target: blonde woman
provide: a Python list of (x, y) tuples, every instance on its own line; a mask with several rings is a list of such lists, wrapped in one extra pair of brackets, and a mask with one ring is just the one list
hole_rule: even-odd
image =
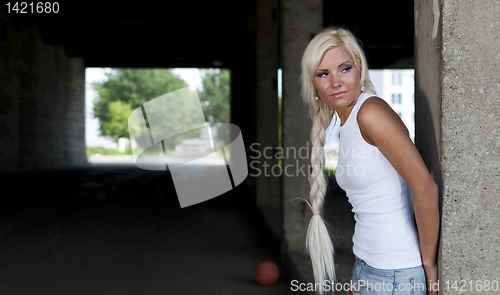
[(302, 61), (302, 92), (304, 100), (309, 106), (313, 124), (311, 135), (312, 147), (311, 163), (312, 168), (310, 199), (313, 215), (309, 225), (306, 243), (312, 260), (314, 276), (317, 283), (335, 279), (333, 256), (334, 249), (324, 222), (321, 215), (327, 183), (323, 173), (325, 158), (324, 152), (325, 132), (335, 113), (340, 121), (340, 150), (336, 176), (339, 186), (345, 190), (352, 206), (356, 223), (353, 238), (353, 252), (357, 259), (353, 270), (350, 294), (358, 295), (373, 294), (438, 294), (428, 284), (437, 282), (438, 272), (436, 260), (439, 227), (438, 188), (426, 167), (419, 153), (409, 137), (408, 131), (396, 113), (381, 98), (377, 97), (369, 77), (367, 62), (361, 47), (350, 31), (339, 28), (327, 28), (311, 40), (304, 53)]

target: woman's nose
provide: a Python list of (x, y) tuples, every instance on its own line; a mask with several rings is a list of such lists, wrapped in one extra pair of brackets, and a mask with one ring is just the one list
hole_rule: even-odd
[(340, 76), (338, 75), (331, 75), (331, 83), (332, 87), (338, 87), (342, 86), (342, 81)]

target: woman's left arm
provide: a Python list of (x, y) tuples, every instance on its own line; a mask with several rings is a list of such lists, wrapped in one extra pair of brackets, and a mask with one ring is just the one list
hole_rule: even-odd
[(436, 262), (439, 227), (438, 188), (432, 177), (428, 171), (418, 151), (408, 135), (408, 131), (399, 117), (382, 99), (375, 97), (367, 99), (360, 109), (357, 118), (361, 133), (367, 142), (376, 146), (392, 165), (399, 174), (407, 183), (412, 191), (416, 223), (418, 230), (420, 248), (422, 259), (428, 282), (437, 283), (437, 266)]

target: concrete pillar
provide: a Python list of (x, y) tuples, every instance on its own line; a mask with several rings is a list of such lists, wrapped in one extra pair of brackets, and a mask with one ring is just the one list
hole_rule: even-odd
[(491, 288), (493, 280), (500, 284), (500, 249), (500, 204), (499, 191), (500, 161), (499, 140), (500, 130), (498, 120), (500, 113), (500, 81), (498, 73), (500, 66), (500, 40), (498, 36), (499, 28), (500, 3), (495, 0), (478, 1), (456, 0), (416, 0), (415, 5), (416, 111), (416, 144), (428, 166), (442, 190), (442, 217), (439, 256), (440, 278), (440, 294), (456, 294), (463, 285), (467, 294), (484, 294), (486, 285)]
[[(277, 208), (281, 206), (279, 188), (281, 175), (278, 169), (271, 171), (272, 167), (278, 167), (278, 160), (273, 156), (279, 144), (278, 139), (278, 102), (277, 73), (279, 65), (279, 33), (278, 0), (257, 0), (257, 45), (256, 50), (257, 58), (256, 62), (257, 70), (257, 83), (256, 92), (257, 98), (256, 113), (257, 117), (256, 124), (257, 131), (256, 142), (253, 149), (259, 152), (250, 151), (254, 158), (249, 170), (254, 175), (260, 175), (256, 177), (256, 190), (257, 204), (262, 207), (268, 207)], [(267, 172), (263, 170), (265, 164)]]
[(322, 29), (323, 17), (323, 1), (319, 0), (304, 1), (296, 0), (283, 0), (281, 8), (281, 67), (283, 71), (283, 84), (282, 113), (284, 158), (282, 164), (284, 169), (288, 167), (288, 173), (282, 178), (283, 190), (284, 251), (303, 255), (307, 254), (305, 246), (306, 230), (311, 217), (311, 210), (305, 201), (301, 200), (290, 201), (296, 198), (309, 199), (309, 183), (308, 179), (310, 163), (310, 153), (311, 147), (309, 143), (311, 124), (308, 107), (302, 102), (300, 80), (300, 66), (302, 55), (310, 39)]
[[(256, 107), (257, 103), (256, 99), (257, 95), (256, 60), (256, 24), (256, 5), (255, 0), (243, 0), (238, 2), (238, 9), (240, 17), (238, 19), (238, 33), (234, 36), (236, 43), (234, 61), (231, 70), (231, 122), (239, 127), (241, 131), (247, 153), (247, 163), (251, 163), (251, 144), (257, 142), (256, 131)], [(255, 178), (249, 175), (245, 182), (247, 193), (255, 198), (256, 192), (255, 185)]]
[(62, 47), (44, 44), (35, 28), (30, 25), (12, 24), (4, 14), (0, 11), (0, 31), (2, 36), (0, 43), (0, 171), (23, 169), (48, 168), (86, 164), (85, 148), (85, 66), (82, 58), (67, 58)]

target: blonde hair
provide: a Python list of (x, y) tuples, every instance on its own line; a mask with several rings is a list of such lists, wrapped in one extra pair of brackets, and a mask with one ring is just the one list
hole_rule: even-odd
[(302, 58), (301, 69), (302, 94), (304, 101), (310, 106), (310, 113), (313, 123), (311, 134), (312, 149), (311, 156), (312, 173), (310, 179), (310, 195), (311, 207), (313, 215), (308, 226), (306, 241), (306, 246), (311, 258), (315, 282), (322, 284), (325, 278), (335, 282), (334, 255), (334, 248), (325, 222), (321, 216), (327, 185), (327, 180), (323, 173), (325, 161), (324, 147), (325, 143), (325, 131), (330, 124), (335, 113), (334, 109), (320, 99), (316, 101), (317, 93), (313, 83), (314, 74), (325, 52), (330, 49), (340, 46), (344, 47), (350, 54), (355, 64), (361, 71), (361, 86), (365, 88), (364, 92), (375, 93), (373, 85), (369, 78), (367, 61), (359, 43), (350, 31), (340, 28), (327, 28), (315, 36), (310, 42), (306, 48)]

